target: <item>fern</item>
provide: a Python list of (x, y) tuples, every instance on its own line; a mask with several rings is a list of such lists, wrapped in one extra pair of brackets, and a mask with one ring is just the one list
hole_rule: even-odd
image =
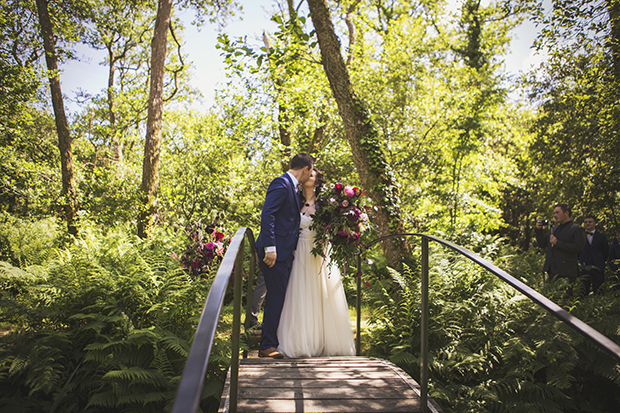
[[(619, 365), (573, 330), (494, 277), (464, 258), (431, 243), (429, 307), (430, 315), (429, 347), (430, 351), (430, 393), (446, 411), (467, 412), (562, 412), (581, 411), (606, 412), (620, 409)], [(401, 272), (372, 265), (363, 272), (376, 285), (366, 295), (372, 309), (369, 355), (388, 358), (417, 379), (419, 374), (419, 322), (420, 300), (419, 269), (415, 264), (411, 267), (404, 266)], [(538, 274), (542, 266), (541, 257), (532, 252), (520, 254), (508, 249), (497, 237), (471, 237), (472, 248), (487, 259), (499, 259), (501, 267), (554, 300), (613, 339), (619, 341), (620, 298), (611, 292), (598, 296), (578, 297), (566, 295), (568, 285), (564, 282), (546, 283)], [(391, 289), (392, 284), (398, 287), (398, 293)]]
[[(160, 412), (171, 405), (189, 349), (189, 345), (210, 286), (210, 280), (190, 280), (170, 255), (171, 249), (183, 243), (182, 239), (162, 233), (159, 240), (141, 240), (122, 229), (112, 229), (106, 233), (82, 223), (81, 235), (48, 255), (42, 265), (17, 267), (7, 263), (0, 263), (0, 321), (11, 326), (10, 333), (0, 339), (0, 404), (32, 411), (49, 411), (52, 405), (58, 406), (57, 411), (115, 412), (120, 411)], [(201, 406), (206, 410), (217, 408), (230, 355), (230, 344), (225, 336), (214, 343)], [(74, 371), (76, 376), (68, 383), (69, 377)], [(64, 388), (64, 398), (58, 398)]]

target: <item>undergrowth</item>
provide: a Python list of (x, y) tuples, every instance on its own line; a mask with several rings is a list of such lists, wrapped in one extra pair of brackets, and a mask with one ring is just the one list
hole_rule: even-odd
[[(82, 222), (78, 239), (70, 237), (52, 220), (32, 222), (6, 218), (0, 225), (0, 246), (3, 260), (0, 264), (0, 322), (9, 332), (0, 339), (0, 409), (4, 412), (155, 412), (170, 411), (194, 332), (211, 283), (210, 279), (188, 277), (170, 253), (183, 249), (183, 236), (162, 231), (148, 240), (141, 240), (124, 227), (103, 231)], [(229, 361), (230, 347), (227, 339), (216, 338), (211, 355), (201, 403), (202, 411), (216, 411)]]
[[(446, 412), (606, 412), (620, 411), (620, 366), (617, 361), (513, 288), (467, 259), (431, 242), (429, 304), (430, 394)], [(420, 263), (412, 263), (399, 272), (386, 267), (379, 258), (374, 257), (377, 262), (365, 267), (364, 278), (370, 286), (364, 289), (364, 299), (372, 309), (368, 341), (370, 345), (367, 355), (389, 359), (419, 381), (420, 361)], [(541, 275), (542, 257), (537, 251), (519, 253), (495, 237), (475, 235), (458, 241), (541, 293), (616, 342), (620, 342), (620, 296), (607, 288), (602, 295), (591, 295), (583, 298), (567, 293), (570, 289), (567, 281), (546, 282)]]

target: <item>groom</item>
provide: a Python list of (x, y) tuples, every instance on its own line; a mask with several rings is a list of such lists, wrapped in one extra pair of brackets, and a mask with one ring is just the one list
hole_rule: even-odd
[(299, 233), (301, 204), (297, 191), (297, 185), (307, 182), (311, 175), (314, 163), (310, 156), (302, 153), (294, 156), (290, 163), (290, 169), (283, 175), (274, 179), (268, 188), (261, 216), (261, 227), (260, 234), (256, 241), (256, 246), (267, 289), (263, 319), (263, 325), (259, 355), (261, 357), (284, 358), (277, 350), (278, 344), (277, 332)]

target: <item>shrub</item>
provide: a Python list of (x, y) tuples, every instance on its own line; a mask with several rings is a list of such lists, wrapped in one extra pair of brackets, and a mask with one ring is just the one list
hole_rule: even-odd
[[(36, 260), (39, 264), (19, 267), (8, 263), (0, 263), (0, 321), (11, 330), (0, 340), (0, 403), (10, 411), (116, 412), (123, 411), (160, 412), (170, 409), (195, 329), (211, 283), (208, 279), (192, 279), (181, 269), (171, 253), (186, 242), (183, 236), (162, 231), (149, 240), (141, 240), (124, 228), (101, 231), (82, 221), (79, 237), (58, 248), (54, 256)], [(213, 348), (201, 404), (204, 411), (216, 410), (223, 385), (230, 350), (228, 341), (217, 337)], [(32, 223), (30, 230), (37, 231), (44, 225)], [(44, 256), (43, 252), (32, 249), (33, 257)], [(29, 231), (23, 230), (29, 239), (36, 237)], [(9, 242), (9, 251), (15, 251), (15, 246)], [(21, 262), (33, 262), (28, 257)]]

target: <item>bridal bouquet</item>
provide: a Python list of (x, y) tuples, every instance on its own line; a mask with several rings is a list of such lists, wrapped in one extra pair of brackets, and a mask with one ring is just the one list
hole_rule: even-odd
[(316, 208), (311, 229), (316, 231), (315, 245), (312, 251), (314, 255), (325, 256), (328, 244), (331, 246), (330, 257), (341, 264), (347, 257), (353, 257), (362, 241), (366, 232), (370, 227), (369, 217), (367, 213), (370, 209), (365, 195), (359, 187), (346, 186), (341, 183), (336, 183), (320, 195), (316, 202)]

